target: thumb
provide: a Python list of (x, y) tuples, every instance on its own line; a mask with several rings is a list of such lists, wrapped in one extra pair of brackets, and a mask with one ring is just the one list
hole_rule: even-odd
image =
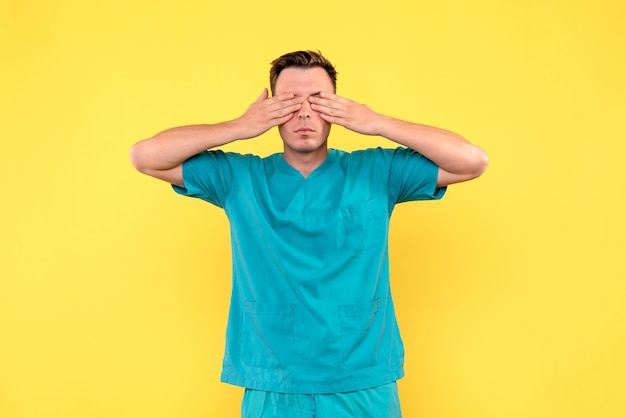
[(266, 88), (264, 88), (263, 91), (260, 96), (256, 99), (255, 103), (259, 103), (262, 102), (268, 98), (268, 89)]

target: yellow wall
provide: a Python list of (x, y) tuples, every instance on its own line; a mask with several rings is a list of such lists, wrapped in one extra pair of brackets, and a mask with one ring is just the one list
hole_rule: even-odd
[[(407, 377), (400, 384), (405, 416), (428, 418), (621, 418), (626, 416), (626, 196), (624, 160), (626, 153), (626, 15), (623, 1), (533, 0), (523, 2), (448, 0), (429, 2), (389, 0), (372, 7), (361, 0), (304, 2), (274, 1), (1, 0), (0, 5), (1, 190), (0, 225), (0, 418), (186, 418), (237, 417), (242, 390), (218, 383), (229, 292), (228, 226), (223, 212), (204, 203), (176, 196), (167, 186), (133, 171), (126, 155), (131, 143), (172, 126), (238, 117), (267, 84), (268, 63), (283, 52), (304, 48), (319, 49), (334, 61), (340, 73), (339, 92), (384, 113), (457, 131), (488, 150), (493, 161), (484, 178), (452, 187), (444, 201), (401, 205), (393, 216), (391, 238), (393, 285), (406, 348)], [(344, 150), (388, 143), (334, 129), (330, 144)], [(276, 131), (230, 149), (267, 154), (281, 149)]]

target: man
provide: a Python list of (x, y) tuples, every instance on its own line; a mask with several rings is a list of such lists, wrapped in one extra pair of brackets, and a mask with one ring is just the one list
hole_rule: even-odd
[[(233, 280), (222, 381), (246, 388), (242, 405), (243, 417), (401, 417), (396, 381), (403, 376), (403, 350), (390, 292), (387, 241), (389, 219), (395, 204), (413, 200), (441, 199), (448, 185), (479, 177), (489, 163), (485, 152), (454, 133), (382, 115), (361, 104), (336, 95), (336, 71), (330, 62), (318, 52), (296, 51), (275, 59), (270, 70), (271, 98), (266, 88), (241, 116), (228, 122), (173, 128), (132, 146), (131, 161), (139, 171), (172, 184), (177, 193), (203, 199), (224, 209), (231, 225)], [(333, 123), (364, 135), (379, 135), (397, 144), (391, 149), (376, 148), (349, 153), (328, 148), (327, 141)], [(265, 158), (222, 152), (217, 147), (235, 141), (254, 138), (277, 126), (283, 142), (283, 152)]]

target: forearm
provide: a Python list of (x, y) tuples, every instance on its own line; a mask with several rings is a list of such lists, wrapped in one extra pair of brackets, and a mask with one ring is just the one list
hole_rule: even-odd
[(439, 128), (408, 122), (382, 115), (379, 124), (379, 135), (397, 143), (412, 149), (431, 160), (441, 168), (450, 173), (463, 174), (473, 173), (480, 175), (485, 169), (488, 163), (487, 153), (481, 148), (472, 144), (458, 134)]
[(210, 125), (193, 125), (174, 128), (163, 131), (150, 138), (138, 142), (131, 148), (130, 156), (133, 166), (140, 171), (151, 170), (167, 170), (178, 166), (191, 157), (205, 150), (217, 147), (241, 139), (242, 135), (238, 131), (237, 125), (233, 122), (223, 122)]
[(322, 92), (318, 97), (312, 96), (308, 98), (313, 110), (320, 112), (321, 117), (328, 122), (339, 125), (359, 133), (369, 135), (378, 135), (412, 149), (428, 158), (445, 171), (458, 176), (452, 176), (451, 181), (462, 181), (479, 176), (485, 170), (488, 163), (487, 155), (483, 149), (470, 143), (462, 137), (452, 132), (437, 128), (401, 120), (378, 113), (372, 110), (367, 106), (339, 96)]
[(301, 106), (301, 99), (295, 97), (293, 93), (284, 93), (268, 99), (268, 90), (264, 89), (255, 102), (251, 104), (243, 115), (230, 121), (209, 125), (194, 125), (175, 128), (164, 131), (151, 138), (136, 143), (131, 149), (130, 155), (132, 164), (140, 171), (153, 175), (158, 172), (174, 169), (191, 157), (205, 150), (213, 148), (238, 140), (254, 138), (262, 134), (272, 128), (288, 121)]

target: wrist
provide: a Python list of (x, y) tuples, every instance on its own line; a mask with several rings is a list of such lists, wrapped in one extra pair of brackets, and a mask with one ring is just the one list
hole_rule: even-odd
[(228, 121), (222, 123), (225, 131), (224, 133), (228, 143), (240, 140), (247, 139), (251, 138), (255, 136), (252, 132), (248, 124), (243, 121), (240, 116), (232, 120)]
[(372, 119), (372, 127), (373, 135), (381, 136), (390, 139), (393, 137), (394, 126), (396, 119), (382, 114), (377, 114), (377, 117)]

